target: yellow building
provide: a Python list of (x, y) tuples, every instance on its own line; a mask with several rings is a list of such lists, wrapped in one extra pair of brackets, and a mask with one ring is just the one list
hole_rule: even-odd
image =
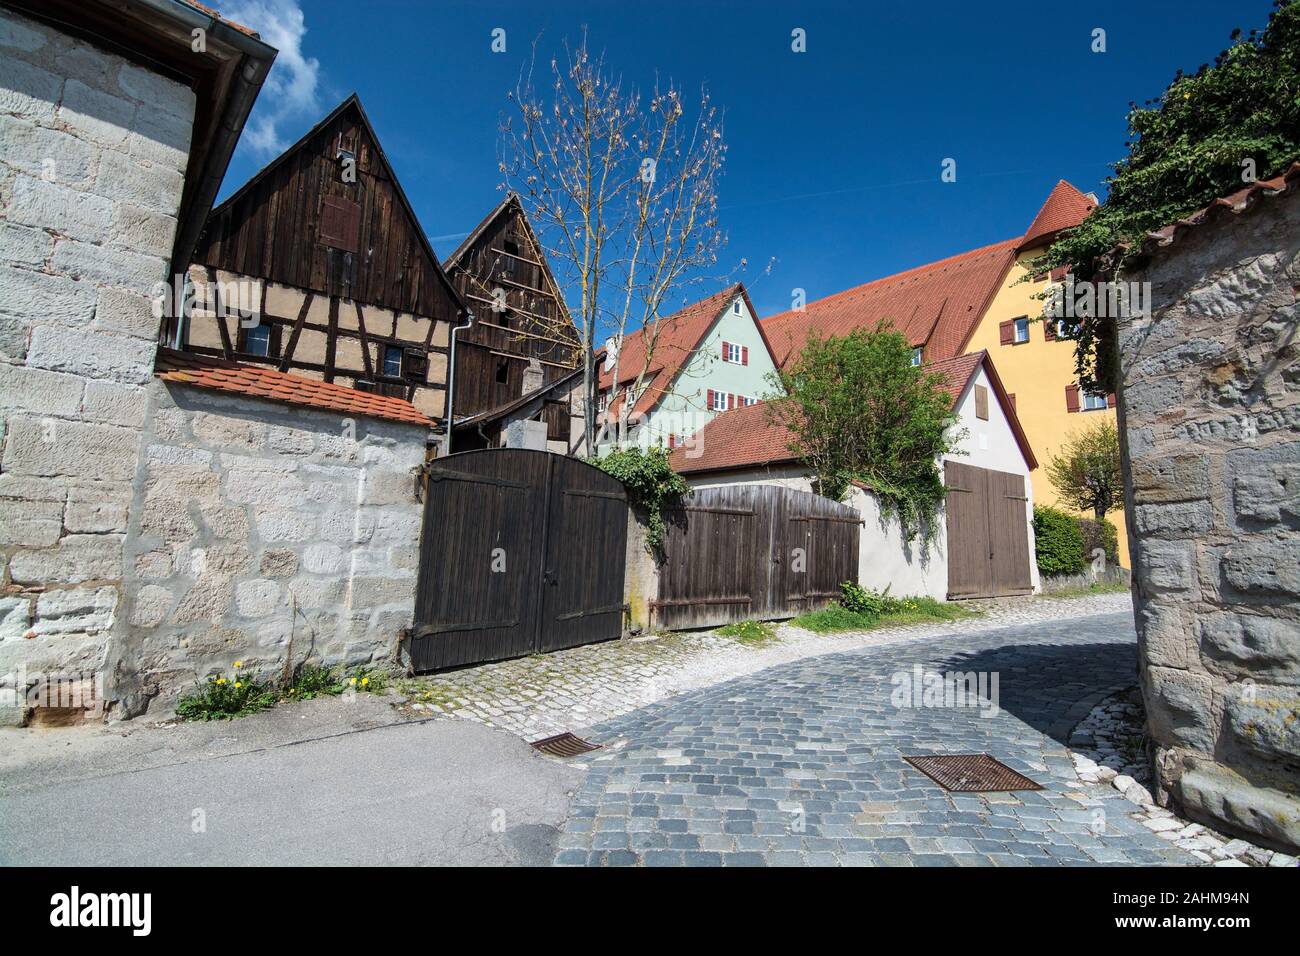
[[(1029, 261), (1040, 255), (1062, 230), (1079, 224), (1095, 204), (1095, 199), (1062, 180), (1056, 185), (1023, 235), (899, 273), (808, 303), (802, 310), (775, 315), (762, 323), (780, 364), (799, 351), (813, 330), (823, 336), (838, 335), (887, 320), (908, 337), (919, 361), (935, 362), (986, 349), (1010, 397), (1040, 467), (1030, 473), (1034, 503), (1062, 507), (1044, 467), (1066, 439), (1102, 416), (1114, 420), (1113, 396), (1084, 394), (1076, 384), (1073, 342), (1055, 338), (1055, 324), (1033, 319), (1042, 315), (1044, 302), (1040, 297), (1054, 277), (1043, 275), (1023, 282)], [(1128, 548), (1122, 510), (1117, 509), (1106, 516), (1118, 530), (1120, 563), (1128, 565)]]

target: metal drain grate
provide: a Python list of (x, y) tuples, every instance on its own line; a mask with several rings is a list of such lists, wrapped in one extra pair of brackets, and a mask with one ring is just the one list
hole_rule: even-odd
[(596, 750), (601, 749), (601, 745), (593, 744), (578, 737), (570, 732), (565, 732), (554, 736), (531, 742), (530, 746), (539, 751), (546, 754), (559, 757), (573, 757)]
[(903, 756), (907, 762), (948, 791), (959, 792), (982, 792), (1044, 789), (1039, 784), (1003, 764), (987, 754), (964, 754), (960, 755), (931, 755)]

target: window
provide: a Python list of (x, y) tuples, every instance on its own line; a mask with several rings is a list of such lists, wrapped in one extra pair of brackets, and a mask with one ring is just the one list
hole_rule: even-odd
[(495, 375), (495, 381), (499, 384), (507, 384), (509, 380), (509, 361), (505, 359), (500, 359), (497, 364)]
[(743, 396), (741, 399), (741, 403), (746, 407), (758, 404), (758, 399), (750, 396)]
[(728, 408), (728, 393), (719, 391), (709, 390), (708, 395), (710, 409), (714, 411), (726, 411)]
[(738, 299), (733, 302), (732, 307), (732, 313), (738, 315), (742, 314), (741, 301)]
[(723, 355), (724, 361), (734, 364), (742, 364), (743, 354), (742, 348), (739, 344), (723, 342)]
[(1025, 343), (1029, 341), (1030, 334), (1029, 329), (1029, 322), (1028, 318), (1019, 318), (1014, 321), (1014, 341), (1016, 344)]
[(1083, 410), (1087, 411), (1094, 410), (1103, 410), (1108, 407), (1107, 396), (1101, 393), (1083, 392)]
[(912, 350), (911, 359), (911, 366), (920, 366), (922, 363), (922, 348), (918, 347)]
[(396, 378), (402, 376), (402, 363), (403, 353), (400, 347), (392, 345), (383, 345), (382, 371), (384, 376)]
[(604, 412), (608, 406), (609, 395), (609, 391), (600, 391), (598, 398), (598, 410)]
[(252, 355), (265, 356), (269, 355), (270, 335), (270, 325), (260, 324), (245, 329), (245, 337), (244, 352)]
[(509, 240), (505, 240), (502, 245), (505, 255), (501, 257), (501, 270), (504, 275), (509, 276), (515, 276), (518, 264), (519, 248), (516, 242)]

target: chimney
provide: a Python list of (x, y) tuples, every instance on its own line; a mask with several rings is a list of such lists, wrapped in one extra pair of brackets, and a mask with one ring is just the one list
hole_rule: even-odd
[(523, 373), (521, 395), (527, 395), (540, 389), (544, 383), (544, 372), (537, 358), (531, 358)]

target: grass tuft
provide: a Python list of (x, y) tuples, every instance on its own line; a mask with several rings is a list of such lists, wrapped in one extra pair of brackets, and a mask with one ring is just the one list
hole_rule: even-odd
[(777, 640), (775, 628), (768, 623), (751, 620), (729, 624), (716, 629), (715, 633), (721, 636), (735, 638), (740, 644), (764, 644)]
[(962, 620), (980, 616), (980, 612), (959, 604), (941, 602), (929, 597), (911, 597), (907, 598), (890, 598), (886, 609), (878, 613), (851, 610), (838, 603), (794, 618), (789, 624), (818, 633), (827, 633), (870, 630), (892, 626)]

